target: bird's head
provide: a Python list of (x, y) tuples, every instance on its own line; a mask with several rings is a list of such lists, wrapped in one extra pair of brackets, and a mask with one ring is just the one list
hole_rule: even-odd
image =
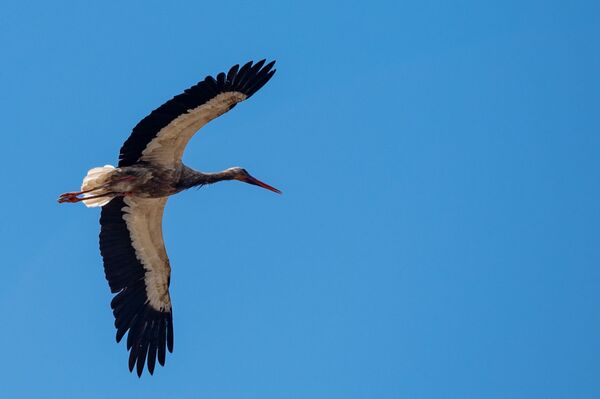
[(233, 179), (261, 187), (279, 194), (283, 193), (281, 191), (259, 180), (252, 176), (244, 169), (240, 167), (233, 167), (228, 169)]

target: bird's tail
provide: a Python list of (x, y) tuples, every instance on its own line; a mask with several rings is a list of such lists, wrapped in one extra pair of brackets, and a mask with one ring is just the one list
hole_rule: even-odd
[[(114, 195), (103, 195), (109, 192), (108, 184), (113, 171), (115, 170), (115, 167), (110, 165), (106, 165), (102, 167), (96, 167), (89, 170), (82, 183), (81, 190), (86, 192), (83, 196), (83, 203), (88, 207), (99, 207), (105, 205), (115, 197)], [(99, 197), (97, 198), (84, 199), (87, 197)]]

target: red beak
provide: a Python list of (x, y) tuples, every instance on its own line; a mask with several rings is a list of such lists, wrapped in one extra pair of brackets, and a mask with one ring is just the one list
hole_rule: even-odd
[(279, 194), (283, 193), (279, 190), (257, 179), (253, 177), (248, 175), (243, 181), (250, 184), (256, 185)]

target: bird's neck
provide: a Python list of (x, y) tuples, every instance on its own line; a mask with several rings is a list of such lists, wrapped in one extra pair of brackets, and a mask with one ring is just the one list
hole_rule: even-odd
[(215, 183), (220, 181), (227, 180), (234, 180), (235, 175), (232, 171), (228, 169), (220, 172), (212, 172), (214, 173), (196, 171), (190, 168), (186, 168), (182, 174), (179, 184), (182, 188), (189, 188), (202, 185)]

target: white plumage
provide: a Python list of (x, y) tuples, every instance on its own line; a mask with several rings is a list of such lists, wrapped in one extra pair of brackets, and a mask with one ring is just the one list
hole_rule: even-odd
[(84, 178), (81, 187), (81, 192), (88, 191), (83, 194), (83, 203), (88, 207), (99, 207), (104, 205), (111, 201), (115, 196), (108, 195), (98, 198), (84, 199), (93, 196), (103, 195), (109, 192), (107, 189), (103, 189), (103, 186), (108, 183), (109, 178), (111, 174), (115, 169), (115, 167), (111, 165), (106, 165), (102, 167), (97, 167), (90, 169)]

